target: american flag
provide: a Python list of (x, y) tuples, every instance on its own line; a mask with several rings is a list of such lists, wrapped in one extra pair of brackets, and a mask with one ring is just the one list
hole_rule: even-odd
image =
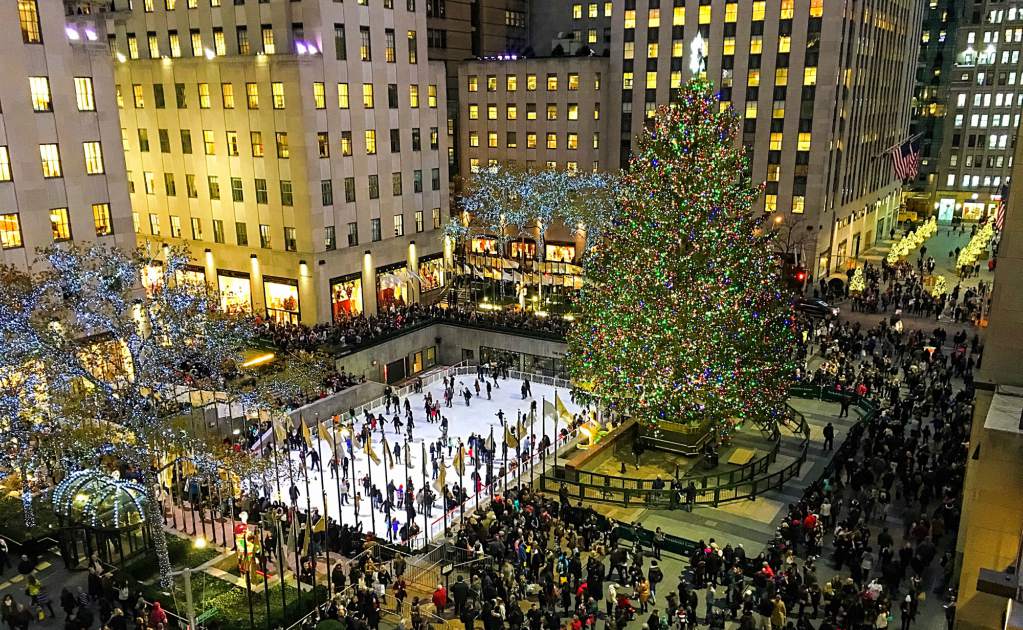
[(890, 151), (896, 176), (903, 182), (914, 180), (918, 172), (920, 159), (920, 148), (918, 142), (914, 140), (908, 140), (898, 146), (893, 147)]
[(1000, 189), (1000, 199), (997, 207), (994, 224), (995, 229), (1001, 231), (1004, 227), (1007, 203), (1008, 189), (1008, 185), (1003, 185)]

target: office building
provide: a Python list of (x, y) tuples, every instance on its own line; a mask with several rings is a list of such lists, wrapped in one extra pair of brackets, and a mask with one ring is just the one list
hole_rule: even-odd
[(906, 195), (907, 208), (924, 215), (930, 214), (931, 197), (938, 183), (937, 172), (944, 140), (945, 120), (947, 109), (948, 87), (955, 56), (955, 43), (956, 31), (962, 0), (929, 0), (923, 11), (923, 22), (920, 38), (920, 50), (917, 58), (916, 77), (912, 106), (912, 118), (911, 135), (917, 138), (921, 152), (918, 177), (908, 185), (911, 194)]
[(0, 262), (26, 268), (32, 266), (37, 249), (58, 242), (96, 241), (130, 247), (134, 243), (114, 88), (113, 74), (102, 26), (83, 17), (78, 24), (67, 23), (62, 3), (31, 0), (0, 2), (0, 55), (4, 60), (4, 80), (0, 88)]
[[(793, 255), (817, 277), (844, 272), (848, 263), (895, 227), (901, 196), (886, 150), (907, 137), (914, 68), (904, 60), (916, 58), (922, 11), (920, 2), (897, 0), (875, 7), (856, 2), (841, 6), (818, 0), (751, 1), (628, 0), (610, 5), (611, 39), (605, 85), (607, 109), (601, 115), (606, 156), (599, 167), (612, 171), (627, 166), (639, 134), (658, 106), (671, 103), (678, 87), (692, 78), (694, 65), (719, 89), (724, 106), (733, 106), (743, 119), (743, 142), (750, 152), (753, 181), (767, 183), (761, 207), (765, 212), (780, 212), (809, 229), (807, 238)], [(560, 1), (547, 6), (546, 32), (562, 33), (586, 30), (585, 23), (603, 21), (605, 6)], [(536, 165), (562, 160), (537, 153), (532, 159)], [(510, 155), (498, 130), (499, 158)], [(582, 60), (573, 57), (562, 61), (567, 72)], [(483, 165), (493, 158), (481, 149), (476, 157)], [(497, 98), (492, 101), (502, 113), (507, 104)], [(464, 137), (459, 146), (465, 147), (472, 138)]]
[(118, 0), (121, 11), (108, 14), (111, 50), (116, 60), (115, 75), (135, 229), (139, 240), (188, 245), (195, 256), (194, 275), (219, 293), (223, 308), (254, 313), (283, 322), (312, 324), (416, 301), (443, 284), (441, 228), (448, 205), (446, 110), (444, 66), (427, 58), (427, 3), (410, 0), (222, 3), (218, 0), (136, 0), (131, 6)]
[(1013, 154), (1023, 98), (1023, 61), (1020, 57), (1020, 49), (1023, 44), (1023, 5), (985, 0), (963, 4), (958, 21), (954, 60), (949, 83), (943, 147), (938, 168), (935, 199), (940, 221), (959, 220), (977, 221), (992, 214), (998, 205), (1002, 186), (1008, 184), (1013, 164)]

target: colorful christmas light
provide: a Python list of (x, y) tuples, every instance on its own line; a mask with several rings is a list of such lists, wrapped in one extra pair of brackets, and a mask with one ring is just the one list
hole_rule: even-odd
[(588, 258), (577, 320), (569, 335), (568, 367), (576, 380), (593, 384), (593, 395), (648, 424), (667, 421), (696, 425), (709, 419), (722, 426), (734, 419), (750, 420), (769, 428), (781, 417), (791, 374), (792, 317), (762, 214), (751, 209), (761, 190), (750, 182), (747, 159), (738, 138), (740, 120), (732, 110), (722, 110), (708, 82), (697, 79), (681, 89), (677, 105), (659, 109), (652, 128), (643, 137), (619, 192), (619, 211)]

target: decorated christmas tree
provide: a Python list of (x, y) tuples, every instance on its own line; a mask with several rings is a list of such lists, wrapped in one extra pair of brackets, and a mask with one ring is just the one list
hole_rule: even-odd
[(667, 421), (691, 425), (750, 420), (766, 428), (774, 424), (782, 411), (791, 374), (791, 312), (771, 245), (771, 235), (763, 214), (752, 209), (761, 189), (751, 184), (744, 151), (737, 139), (739, 119), (731, 109), (722, 109), (708, 82), (696, 80), (682, 88), (677, 106), (659, 109), (653, 127), (645, 133), (621, 187), (618, 214), (586, 261), (587, 283), (581, 292), (578, 318), (569, 335), (569, 368), (575, 380), (586, 384), (594, 396), (649, 425)]

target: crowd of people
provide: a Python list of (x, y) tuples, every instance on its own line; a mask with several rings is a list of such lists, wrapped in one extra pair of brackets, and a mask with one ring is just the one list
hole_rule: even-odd
[[(22, 555), (16, 567), (20, 578), (19, 585), (24, 585), (22, 598), (9, 590), (0, 601), (0, 616), (10, 630), (26, 630), (33, 625), (47, 623), (52, 619), (62, 619), (64, 630), (89, 630), (96, 627), (105, 630), (164, 630), (171, 627), (168, 614), (162, 607), (159, 601), (147, 602), (140, 591), (131, 587), (127, 580), (118, 578), (100, 562), (95, 552), (89, 559), (86, 586), (63, 585), (55, 601), (37, 570), (38, 562), (27, 555)], [(6, 569), (1, 563), (0, 569)]]
[(936, 296), (925, 285), (924, 280), (928, 275), (925, 269), (933, 271), (934, 259), (925, 260), (921, 257), (917, 268), (905, 261), (890, 265), (883, 259), (880, 268), (869, 263), (864, 264), (865, 289), (852, 296), (851, 307), (854, 312), (881, 313), (902, 313), (909, 316), (938, 319), (943, 317), (954, 322), (976, 322), (980, 315), (984, 300), (989, 299), (989, 285), (981, 280), (977, 286), (964, 288), (961, 284), (957, 284), (946, 293)]
[(458, 307), (437, 305), (425, 306), (420, 304), (404, 305), (394, 304), (374, 315), (359, 314), (346, 316), (331, 323), (318, 324), (310, 327), (300, 324), (287, 324), (268, 320), (262, 323), (265, 337), (281, 350), (350, 349), (422, 324), (435, 321), (512, 329), (557, 337), (563, 337), (567, 332), (569, 322), (559, 317), (542, 317), (530, 312), (514, 309), (480, 311)]

